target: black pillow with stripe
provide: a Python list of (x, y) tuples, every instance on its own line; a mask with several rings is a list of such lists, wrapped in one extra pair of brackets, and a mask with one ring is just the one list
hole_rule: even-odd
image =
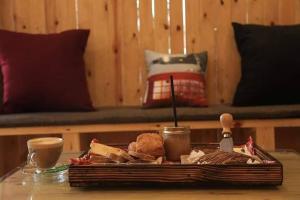
[(300, 25), (276, 26), (250, 25), (244, 25), (236, 23), (233, 23), (234, 32), (237, 45), (241, 58), (241, 78), (234, 97), (233, 105), (238, 106), (268, 105), (285, 104), (296, 104), (300, 103)]

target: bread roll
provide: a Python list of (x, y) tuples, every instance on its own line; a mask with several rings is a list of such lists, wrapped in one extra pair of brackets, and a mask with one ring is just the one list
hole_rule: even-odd
[(164, 155), (165, 151), (164, 152), (163, 140), (162, 136), (158, 134), (154, 133), (143, 133), (137, 137), (137, 140), (135, 145), (136, 149), (136, 152), (139, 153), (148, 154), (155, 157), (159, 157)]

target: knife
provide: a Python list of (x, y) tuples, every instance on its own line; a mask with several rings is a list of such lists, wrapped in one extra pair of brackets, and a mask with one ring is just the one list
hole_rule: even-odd
[(231, 128), (233, 123), (233, 119), (232, 115), (228, 113), (225, 113), (220, 116), (220, 122), (223, 128), (222, 133), (223, 137), (221, 141), (220, 142), (220, 150), (226, 152), (232, 152), (233, 150), (233, 142)]

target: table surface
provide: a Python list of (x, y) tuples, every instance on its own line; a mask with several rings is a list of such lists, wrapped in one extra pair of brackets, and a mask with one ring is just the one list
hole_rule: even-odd
[[(284, 167), (284, 181), (282, 186), (276, 187), (263, 187), (247, 188), (225, 187), (221, 188), (213, 187), (183, 188), (140, 188), (135, 187), (129, 188), (95, 188), (91, 189), (75, 188), (71, 188), (67, 181), (60, 183), (38, 182), (33, 181), (32, 176), (24, 175), (20, 170), (20, 168), (11, 173), (0, 183), (0, 200), (8, 200), (12, 199), (17, 200), (21, 199), (28, 200), (65, 200), (69, 199), (73, 200), (96, 199), (109, 199), (114, 200), (118, 199), (127, 200), (134, 200), (147, 199), (151, 200), (156, 199), (170, 199), (174, 200), (181, 199), (211, 199), (215, 200), (219, 199), (242, 200), (254, 199), (271, 200), (283, 199), (286, 200), (291, 199), (300, 200), (300, 155), (293, 152), (275, 152), (271, 154), (282, 162)], [(71, 157), (76, 157), (79, 153), (77, 154), (63, 154), (59, 162), (62, 163), (66, 162)]]

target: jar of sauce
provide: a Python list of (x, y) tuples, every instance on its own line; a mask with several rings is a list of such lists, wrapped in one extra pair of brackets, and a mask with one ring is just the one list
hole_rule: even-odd
[(191, 147), (190, 142), (190, 128), (188, 127), (164, 127), (162, 132), (162, 136), (164, 140), (164, 146), (166, 153), (166, 159), (170, 161), (180, 161), (181, 154), (182, 155), (186, 155), (190, 154)]

